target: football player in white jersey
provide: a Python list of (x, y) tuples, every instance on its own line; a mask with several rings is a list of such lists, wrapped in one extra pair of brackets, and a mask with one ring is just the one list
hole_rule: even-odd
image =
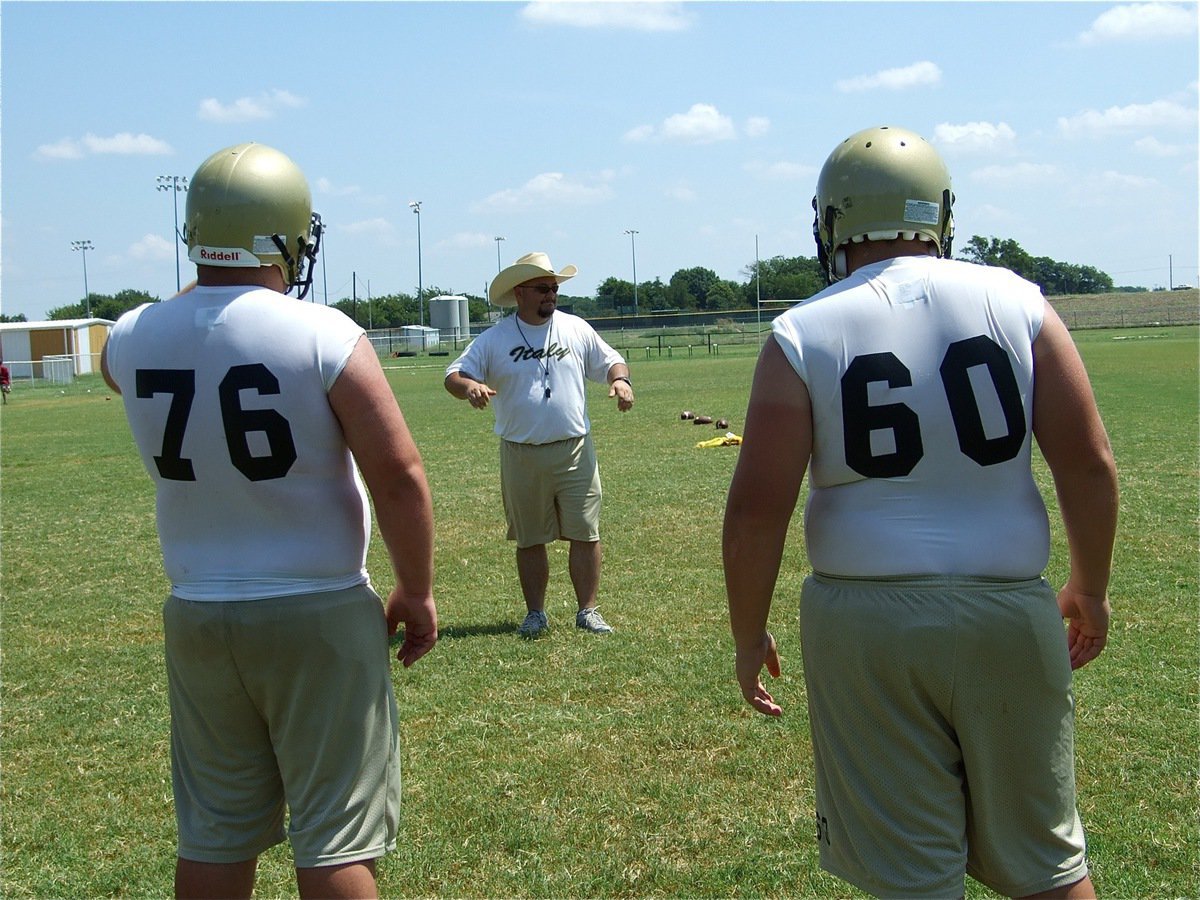
[[(786, 535), (806, 471), (810, 481), (803, 525), (811, 570), (799, 599), (801, 641), (816, 772), (816, 830), (822, 867), (875, 896), (962, 897), (967, 874), (1006, 896), (1094, 897), (1075, 798), (1071, 672), (1101, 654), (1109, 627), (1108, 587), (1118, 505), (1115, 463), (1083, 364), (1067, 330), (1036, 286), (1007, 271), (951, 260), (953, 196), (947, 167), (925, 139), (900, 127), (880, 127), (857, 132), (832, 151), (817, 180), (814, 234), (831, 286), (777, 318), (754, 373), (742, 448), (729, 490), (723, 536), (725, 578), (740, 690), (754, 709), (769, 716), (782, 713), (760, 676), (781, 674), (777, 647), (766, 626)], [(1041, 577), (1049, 557), (1049, 519), (1030, 470), (1033, 439), (1050, 467), (1069, 546), (1071, 574), (1057, 596)]]
[[(188, 194), (184, 237), (197, 270), (197, 283), (169, 301), (143, 305), (119, 318), (104, 349), (101, 367), (110, 386), (122, 396), (135, 442), (156, 488), (158, 532), (170, 591), (163, 610), (171, 721), (172, 777), (179, 837), (175, 889), (179, 897), (250, 897), (259, 853), (289, 837), (302, 897), (375, 897), (375, 859), (395, 847), (400, 795), (397, 713), (389, 665), (389, 636), (405, 626), (398, 658), (408, 667), (437, 642), (437, 613), (432, 591), (432, 508), (423, 462), (364, 329), (334, 308), (304, 302), (321, 232), (306, 179), (289, 157), (267, 146), (247, 142), (218, 151), (197, 169)], [(396, 583), (383, 604), (371, 585), (365, 565), (371, 525), (369, 490)]]

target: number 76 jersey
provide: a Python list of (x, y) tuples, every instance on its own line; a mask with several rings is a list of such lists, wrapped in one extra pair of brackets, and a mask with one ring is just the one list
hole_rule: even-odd
[(367, 582), (365, 563), (370, 521), (365, 491), (327, 395), (364, 331), (338, 310), (289, 298), (270, 290), (242, 287), (197, 287), (170, 300), (141, 306), (119, 318), (106, 345), (107, 370), (120, 388), (134, 439), (156, 489), (157, 522), (166, 573), (176, 595), (189, 600), (238, 600), (340, 589)]
[(1044, 300), (1039, 288), (1004, 269), (928, 257), (901, 257), (860, 268), (847, 278), (775, 319), (774, 337), (805, 384), (811, 397), (814, 434), (805, 530), (810, 561), (817, 572), (854, 578), (936, 574), (1010, 578), (1036, 578), (1049, 560), (1049, 531), (1046, 510), (1032, 475), (1033, 344), (1042, 324)]

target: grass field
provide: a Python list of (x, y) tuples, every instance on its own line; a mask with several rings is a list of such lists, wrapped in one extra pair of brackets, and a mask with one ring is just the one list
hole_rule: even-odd
[[(550, 636), (526, 643), (513, 634), (523, 610), (500, 508), (493, 418), (452, 400), (441, 388), (442, 360), (398, 360), (388, 374), (424, 455), (435, 503), (441, 643), (412, 670), (393, 669), (402, 715), (404, 802), (400, 848), (379, 863), (381, 892), (390, 897), (843, 897), (853, 892), (818, 869), (814, 837), (811, 756), (794, 613), (807, 559), (794, 527), (772, 618), (784, 658), (784, 677), (771, 688), (786, 710), (779, 721), (758, 716), (744, 704), (734, 683), (718, 545), (724, 500), (738, 449), (694, 447), (717, 432), (679, 420), (683, 408), (725, 419), (740, 433), (754, 357), (752, 346), (714, 356), (631, 359), (638, 406), (622, 417), (595, 386), (591, 406), (605, 489), (605, 566), (600, 605), (617, 633), (602, 639), (575, 632), (564, 547), (551, 552)], [(3, 885), (7, 898), (161, 897), (170, 894), (175, 848), (159, 606), (166, 591), (155, 534), (151, 485), (134, 451), (119, 401), (92, 375), (65, 389), (16, 393), (0, 415), (3, 623)], [(1107, 652), (1076, 676), (1078, 778), (1096, 885), (1107, 897), (1176, 898), (1200, 893), (1197, 811), (1197, 434), (1197, 328), (1162, 328), (1078, 333), (1117, 455), (1124, 495), (1113, 585), (1114, 624)], [(295, 896), (289, 851), (280, 846), (261, 859), (257, 896)], [(1057, 529), (1049, 577), (1056, 585), (1066, 576), (1061, 530)], [(376, 539), (369, 568), (385, 585), (389, 566)], [(968, 897), (991, 896), (971, 882)]]

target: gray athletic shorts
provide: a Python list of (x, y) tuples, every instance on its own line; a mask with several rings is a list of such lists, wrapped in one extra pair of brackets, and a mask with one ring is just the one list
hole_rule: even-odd
[(395, 847), (400, 799), (397, 711), (390, 676), (390, 658), (384, 613), (379, 597), (366, 585), (339, 591), (237, 602), (193, 602), (170, 596), (163, 607), (171, 721), (172, 775), (181, 858), (206, 863), (231, 863), (250, 859), (284, 840), (285, 799), (290, 818), (287, 829), (297, 867), (327, 866), (379, 857)]
[(803, 584), (800, 618), (803, 658), (815, 759), (817, 820), (821, 867), (872, 894), (893, 897), (961, 897), (966, 873), (1004, 896), (1022, 896), (1070, 884), (1087, 875), (1084, 832), (1076, 809), (1071, 678), (1064, 628), (1053, 590), (1041, 579), (1011, 582), (976, 579), (911, 578), (889, 581), (844, 579), (812, 574)]
[(515, 540), (519, 548), (549, 543), (561, 539), (591, 542), (598, 541), (602, 490), (594, 446), (590, 435), (539, 445), (501, 441), (500, 460), (501, 487), (508, 529), (507, 540)]

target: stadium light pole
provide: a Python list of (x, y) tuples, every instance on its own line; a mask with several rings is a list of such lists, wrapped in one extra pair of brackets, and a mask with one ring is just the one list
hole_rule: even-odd
[(634, 311), (634, 317), (638, 315), (637, 283), (636, 270), (636, 258), (635, 235), (639, 233), (637, 230), (628, 229), (623, 232), (631, 237), (631, 250), (633, 270), (633, 289)]
[(497, 261), (497, 270), (499, 275), (501, 269), (501, 258), (500, 243), (506, 239), (501, 236), (497, 236), (493, 239), (496, 241)]
[[(417, 218), (418, 256), (418, 296), (419, 324), (424, 327), (423, 306), (423, 285), (422, 272), (421, 229), (420, 214), (422, 201), (411, 201), (409, 204)], [(424, 339), (422, 335), (422, 345), (424, 345)]]
[(759, 237), (756, 233), (755, 238), (755, 274), (756, 296), (757, 326), (760, 346), (762, 346), (763, 340), (761, 328), (761, 279), (759, 253)]
[(179, 231), (178, 220), (177, 198), (178, 192), (185, 192), (189, 189), (186, 176), (168, 175), (161, 175), (156, 178), (157, 185), (155, 190), (162, 191), (168, 191), (172, 193), (174, 215), (175, 253), (175, 259), (177, 282), (177, 293), (181, 290), (179, 244), (182, 238)]
[(73, 251), (82, 251), (84, 284), (85, 292), (84, 296), (85, 302), (86, 318), (91, 319), (90, 308), (90, 298), (87, 280), (86, 257), (86, 251), (96, 249), (90, 240), (71, 241), (71, 246)]

